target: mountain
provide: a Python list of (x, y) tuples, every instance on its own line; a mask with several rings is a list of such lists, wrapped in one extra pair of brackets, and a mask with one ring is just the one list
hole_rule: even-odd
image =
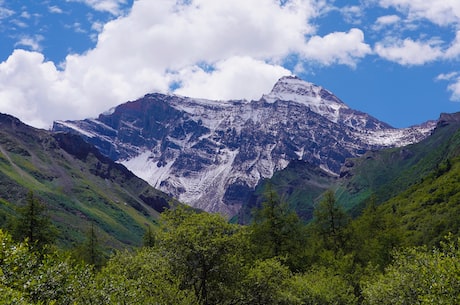
[[(360, 215), (364, 207), (371, 201), (392, 213), (393, 208), (400, 211), (409, 228), (420, 227), (412, 220), (424, 218), (423, 224), (433, 223), (432, 229), (457, 215), (459, 207), (454, 200), (460, 193), (457, 194), (460, 165), (460, 113), (453, 114), (441, 114), (433, 131), (429, 136), (420, 142), (396, 148), (389, 148), (367, 152), (360, 157), (347, 159), (341, 169), (339, 176), (332, 176), (305, 162), (293, 161), (284, 169), (274, 174), (272, 178), (261, 181), (248, 202), (244, 204), (238, 215), (238, 221), (246, 223), (250, 220), (252, 208), (260, 206), (264, 199), (263, 192), (269, 185), (305, 221), (310, 221), (315, 206), (326, 189), (334, 190), (337, 202), (354, 217)], [(435, 234), (425, 228), (423, 236), (439, 241), (447, 232)], [(436, 221), (430, 219), (427, 213), (444, 215), (436, 217)], [(453, 228), (458, 231), (457, 225), (442, 225), (443, 229)], [(430, 243), (429, 240), (419, 241), (413, 243)], [(407, 215), (412, 215), (413, 219), (407, 220)], [(412, 233), (408, 227), (403, 230)]]
[(60, 231), (58, 238), (60, 243), (69, 246), (82, 241), (89, 227), (93, 224), (102, 243), (113, 248), (120, 248), (129, 245), (140, 245), (147, 224), (153, 224), (162, 210), (170, 205), (172, 199), (136, 176), (124, 166), (115, 162), (103, 155), (93, 146), (84, 141), (80, 136), (64, 133), (55, 133), (30, 127), (12, 116), (0, 114), (0, 227), (6, 225), (9, 218), (15, 216), (15, 207), (25, 203), (27, 192), (32, 191), (46, 205), (49, 215)]
[(405, 231), (404, 237), (409, 244), (434, 246), (439, 244), (450, 233), (457, 237), (460, 232), (460, 224), (458, 220), (460, 215), (460, 112), (452, 114), (441, 114), (436, 127), (430, 136), (418, 143), (399, 148), (370, 152), (360, 158), (348, 160), (342, 171), (342, 177), (338, 180), (337, 199), (341, 204), (358, 214), (365, 204), (371, 200), (378, 205), (380, 217), (389, 217)]
[(79, 134), (112, 159), (120, 162), (153, 186), (192, 206), (208, 211), (234, 215), (240, 210), (243, 202), (247, 202), (258, 182), (285, 168), (294, 160), (301, 160), (337, 176), (346, 159), (362, 155), (367, 151), (403, 146), (420, 141), (430, 134), (435, 122), (428, 122), (419, 126), (401, 129), (393, 128), (367, 114), (351, 109), (328, 90), (295, 77), (283, 77), (276, 83), (271, 92), (254, 101), (241, 100), (215, 101), (154, 93), (146, 95), (142, 98), (120, 105), (95, 119), (76, 121), (56, 121), (53, 126), (53, 131), (64, 131)]
[(338, 189), (339, 199), (344, 206), (352, 207), (364, 202), (372, 194), (377, 203), (384, 202), (415, 185), (444, 166), (443, 163), (456, 158), (460, 155), (460, 113), (453, 114), (441, 114), (435, 128), (430, 136), (420, 142), (398, 148), (375, 151), (370, 151), (360, 158), (347, 160), (342, 168), (340, 184)]

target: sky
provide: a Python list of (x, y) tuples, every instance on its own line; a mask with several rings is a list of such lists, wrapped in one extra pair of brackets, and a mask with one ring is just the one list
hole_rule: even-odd
[(407, 127), (438, 118), (441, 112), (460, 112), (460, 0), (133, 0), (42, 0), (16, 1), (0, 0), (0, 112), (10, 114), (33, 126), (48, 129), (54, 120), (81, 119), (95, 117), (113, 107), (152, 92), (173, 93), (186, 96), (219, 100), (236, 99), (258, 100), (263, 94), (268, 93), (279, 78), (286, 75), (294, 75), (330, 90), (351, 108), (365, 112), (395, 127)]

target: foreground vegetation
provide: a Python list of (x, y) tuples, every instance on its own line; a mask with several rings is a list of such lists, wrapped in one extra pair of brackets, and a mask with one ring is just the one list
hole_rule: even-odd
[[(0, 304), (458, 304), (460, 300), (460, 251), (458, 238), (450, 234), (433, 248), (409, 246), (404, 230), (391, 215), (386, 214), (371, 201), (361, 217), (352, 221), (337, 204), (333, 192), (327, 192), (316, 208), (313, 222), (306, 226), (279, 200), (274, 192), (269, 189), (263, 206), (254, 216), (254, 223), (244, 226), (228, 223), (223, 217), (182, 208), (163, 212), (158, 230), (148, 229), (144, 237), (145, 246), (139, 249), (118, 251), (105, 261), (94, 230), (89, 230), (86, 242), (75, 249), (66, 252), (51, 245), (51, 226), (41, 214), (30, 215), (30, 205), (38, 204), (31, 193), (27, 206), (22, 208), (20, 221), (10, 227), (11, 233), (0, 230)], [(28, 226), (34, 217), (42, 221), (38, 227)]]

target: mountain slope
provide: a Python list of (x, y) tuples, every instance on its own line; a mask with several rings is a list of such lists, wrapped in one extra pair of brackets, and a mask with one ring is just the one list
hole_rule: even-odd
[(146, 224), (152, 224), (164, 207), (168, 207), (171, 198), (154, 189), (123, 166), (102, 155), (95, 147), (87, 143), (77, 135), (50, 132), (33, 128), (24, 124), (14, 117), (0, 114), (0, 225), (4, 225), (7, 218), (14, 216), (14, 207), (25, 202), (26, 195), (31, 189), (46, 205), (53, 221), (60, 230), (59, 242), (69, 245), (82, 240), (91, 223), (97, 228), (101, 240), (108, 246), (118, 248), (128, 245), (140, 245)]
[(378, 203), (384, 202), (418, 182), (441, 165), (445, 161), (460, 153), (460, 144), (456, 138), (460, 125), (460, 113), (455, 114), (441, 114), (436, 127), (431, 135), (424, 140), (418, 143), (399, 148), (368, 152), (361, 158), (348, 160), (341, 171), (341, 184), (338, 190), (339, 200), (347, 207), (355, 206), (359, 203), (363, 203), (372, 193)]
[(243, 202), (247, 201), (259, 181), (272, 176), (275, 172), (285, 168), (293, 160), (302, 160), (338, 176), (341, 167), (347, 158), (358, 156), (369, 150), (406, 145), (417, 142), (426, 137), (434, 126), (431, 122), (417, 127), (402, 129), (395, 129), (362, 112), (352, 110), (330, 92), (320, 87), (293, 77), (284, 77), (277, 82), (272, 91), (257, 101), (214, 101), (182, 97), (173, 95), (149, 94), (139, 100), (123, 104), (97, 118), (80, 121), (57, 121), (52, 130), (78, 133), (112, 159), (120, 161), (139, 176), (157, 188), (166, 192), (188, 204), (209, 211), (235, 215)]

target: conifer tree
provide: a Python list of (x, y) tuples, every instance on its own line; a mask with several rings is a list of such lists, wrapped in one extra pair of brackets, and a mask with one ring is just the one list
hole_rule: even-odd
[(328, 190), (314, 211), (314, 216), (313, 227), (317, 234), (319, 234), (323, 241), (325, 249), (332, 250), (336, 255), (340, 249), (344, 249), (346, 238), (346, 234), (345, 230), (349, 222), (349, 218), (343, 208), (337, 204), (333, 191)]
[(287, 263), (290, 267), (295, 269), (301, 259), (305, 242), (305, 236), (302, 223), (295, 212), (290, 210), (287, 204), (281, 200), (271, 186), (269, 185), (265, 193), (266, 200), (263, 203), (261, 209), (255, 211), (254, 223), (251, 225), (252, 239), (252, 243), (255, 248), (256, 254), (258, 257), (263, 259), (277, 257), (281, 257), (285, 258)]
[(101, 246), (100, 246), (97, 234), (96, 229), (92, 222), (86, 234), (86, 240), (75, 250), (75, 254), (76, 258), (81, 259), (86, 263), (94, 266), (98, 269), (104, 265), (105, 259)]
[(143, 237), (143, 246), (146, 247), (153, 247), (155, 244), (155, 236), (152, 229), (150, 225), (147, 225), (147, 229)]
[(41, 251), (45, 245), (50, 244), (53, 242), (57, 234), (56, 228), (55, 228), (46, 212), (46, 206), (37, 198), (31, 190), (26, 197), (26, 205), (18, 208), (18, 217), (13, 223), (13, 234), (16, 240), (20, 241), (27, 240), (30, 247), (37, 250)]

